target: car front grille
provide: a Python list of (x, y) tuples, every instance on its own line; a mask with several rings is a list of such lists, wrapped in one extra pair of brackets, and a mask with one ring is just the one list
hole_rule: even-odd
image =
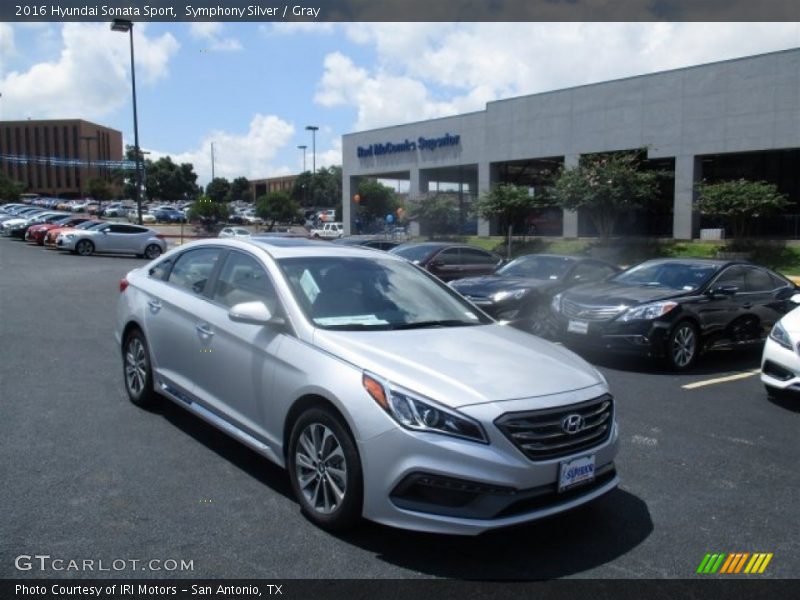
[(525, 456), (534, 461), (552, 460), (587, 450), (603, 443), (610, 437), (613, 423), (613, 397), (608, 394), (580, 403), (549, 409), (505, 414), (494, 421), (500, 430)]
[(562, 311), (565, 316), (572, 319), (579, 319), (589, 321), (602, 321), (609, 320), (621, 313), (624, 309), (618, 306), (600, 306), (584, 305), (565, 299), (562, 305)]

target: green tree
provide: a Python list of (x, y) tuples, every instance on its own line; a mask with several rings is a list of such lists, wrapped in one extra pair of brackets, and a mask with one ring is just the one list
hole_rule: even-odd
[(24, 184), (11, 179), (4, 174), (0, 172), (0, 202), (5, 203), (12, 202), (16, 202), (19, 200), (19, 196), (25, 189)]
[(457, 198), (449, 194), (430, 194), (409, 202), (408, 218), (419, 222), (422, 233), (430, 237), (453, 234), (458, 233), (459, 223), (459, 204)]
[(395, 215), (397, 208), (401, 205), (394, 191), (390, 188), (373, 179), (362, 179), (359, 184), (357, 192), (360, 198), (358, 209), (359, 217), (366, 226), (371, 222), (377, 220), (383, 221), (388, 214)]
[(787, 197), (778, 191), (777, 186), (763, 181), (751, 181), (743, 179), (713, 183), (702, 182), (696, 185), (698, 196), (697, 206), (701, 214), (719, 216), (725, 218), (734, 238), (743, 238), (749, 234), (752, 219), (774, 213), (786, 207), (789, 203)]
[(659, 183), (662, 174), (656, 171), (641, 169), (641, 152), (620, 152), (615, 153), (588, 155), (582, 156), (577, 167), (566, 169), (562, 167), (549, 191), (549, 196), (555, 204), (566, 210), (581, 210), (587, 214), (603, 238), (609, 238), (614, 232), (618, 219), (628, 211), (644, 207), (658, 197)]
[(253, 201), (250, 183), (248, 179), (242, 176), (243, 177), (238, 177), (233, 180), (230, 185), (229, 197), (228, 201), (243, 200), (249, 203)]
[(94, 178), (89, 180), (87, 185), (89, 196), (98, 201), (103, 201), (110, 200), (113, 196), (113, 190), (108, 181), (100, 178)]
[(207, 196), (202, 196), (194, 202), (189, 211), (188, 218), (191, 221), (199, 221), (205, 230), (209, 232), (214, 231), (218, 224), (224, 223), (228, 217), (228, 206), (223, 203), (215, 202)]
[(295, 180), (290, 196), (301, 206), (305, 208), (324, 208), (341, 206), (342, 190), (342, 172), (340, 166), (320, 167), (315, 174), (308, 171), (301, 173)]
[[(144, 197), (148, 200), (191, 200), (199, 196), (200, 190), (196, 183), (197, 176), (191, 163), (175, 164), (168, 155), (155, 161), (146, 158), (141, 162), (144, 187)], [(118, 170), (114, 174), (113, 179), (122, 189), (123, 197), (135, 198), (135, 169)], [(135, 161), (135, 152), (133, 146), (126, 146), (125, 159), (131, 161)]]
[(227, 179), (217, 177), (208, 183), (205, 189), (205, 195), (215, 202), (222, 203), (228, 201), (231, 186)]
[(514, 224), (524, 220), (533, 209), (542, 205), (543, 200), (530, 194), (527, 187), (518, 186), (513, 184), (504, 183), (493, 186), (491, 190), (480, 196), (473, 206), (474, 210), (484, 219), (498, 218), (501, 226), (510, 235)]
[(297, 217), (301, 207), (294, 201), (288, 193), (284, 192), (271, 192), (265, 196), (261, 196), (256, 203), (256, 214), (266, 222), (269, 222), (268, 230), (272, 230), (276, 222), (291, 222)]

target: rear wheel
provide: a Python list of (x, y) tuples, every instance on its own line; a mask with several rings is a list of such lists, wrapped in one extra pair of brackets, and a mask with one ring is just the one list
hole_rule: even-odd
[(131, 402), (136, 405), (145, 408), (153, 407), (158, 402), (158, 397), (154, 391), (152, 371), (147, 343), (142, 332), (136, 329), (129, 333), (124, 342), (123, 351), (124, 380), (127, 394)]
[(76, 253), (81, 256), (90, 256), (94, 251), (94, 245), (91, 241), (87, 240), (81, 240), (76, 244), (75, 249)]
[(330, 531), (342, 531), (352, 527), (361, 518), (363, 487), (360, 460), (353, 438), (338, 416), (332, 410), (321, 407), (314, 407), (302, 414), (294, 425), (290, 439), (288, 458), (288, 469), (292, 487), (304, 513), (317, 525)]
[(161, 247), (156, 244), (149, 244), (145, 249), (144, 256), (148, 259), (154, 259), (160, 256), (162, 252)]
[(692, 366), (697, 356), (699, 349), (699, 336), (697, 328), (690, 321), (682, 321), (675, 326), (670, 335), (668, 340), (667, 355), (667, 359), (671, 367), (676, 370), (685, 370)]

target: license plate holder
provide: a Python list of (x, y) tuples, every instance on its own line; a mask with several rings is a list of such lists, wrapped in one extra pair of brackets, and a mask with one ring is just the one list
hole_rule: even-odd
[(589, 324), (587, 321), (577, 320), (569, 320), (567, 327), (567, 332), (574, 333), (584, 335), (588, 334), (588, 330)]
[(558, 489), (559, 493), (567, 491), (573, 488), (591, 483), (595, 478), (595, 456), (592, 454), (564, 461), (561, 461), (559, 469), (559, 482)]

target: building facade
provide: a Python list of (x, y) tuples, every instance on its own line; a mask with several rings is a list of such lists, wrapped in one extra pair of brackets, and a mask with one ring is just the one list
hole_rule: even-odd
[(269, 193), (276, 192), (280, 192), (291, 193), (296, 179), (298, 175), (289, 175), (255, 180), (251, 180), (250, 184), (252, 196), (255, 200)]
[[(742, 178), (772, 181), (795, 203), (800, 203), (800, 48), (487, 103), (484, 111), (343, 135), (343, 215), (346, 228), (352, 226), (358, 208), (352, 200), (361, 177), (406, 180), (410, 199), (423, 197), (442, 189), (454, 190), (471, 200), (501, 181), (528, 185), (534, 194), (539, 172), (562, 165), (575, 166), (583, 154), (642, 149), (649, 164), (674, 174), (674, 183), (668, 191), (666, 214), (655, 217), (673, 238), (690, 239), (698, 235), (699, 221), (695, 205), (695, 184), (705, 178)], [(582, 236), (586, 226), (578, 213), (564, 211), (560, 230), (565, 237)], [(478, 221), (479, 235), (493, 234), (491, 222)]]
[(25, 185), (27, 192), (56, 197), (80, 197), (86, 195), (88, 181), (95, 178), (109, 178), (112, 170), (105, 164), (109, 161), (121, 161), (123, 157), (122, 132), (80, 119), (66, 120), (32, 120), (0, 122), (0, 171), (8, 177)]

